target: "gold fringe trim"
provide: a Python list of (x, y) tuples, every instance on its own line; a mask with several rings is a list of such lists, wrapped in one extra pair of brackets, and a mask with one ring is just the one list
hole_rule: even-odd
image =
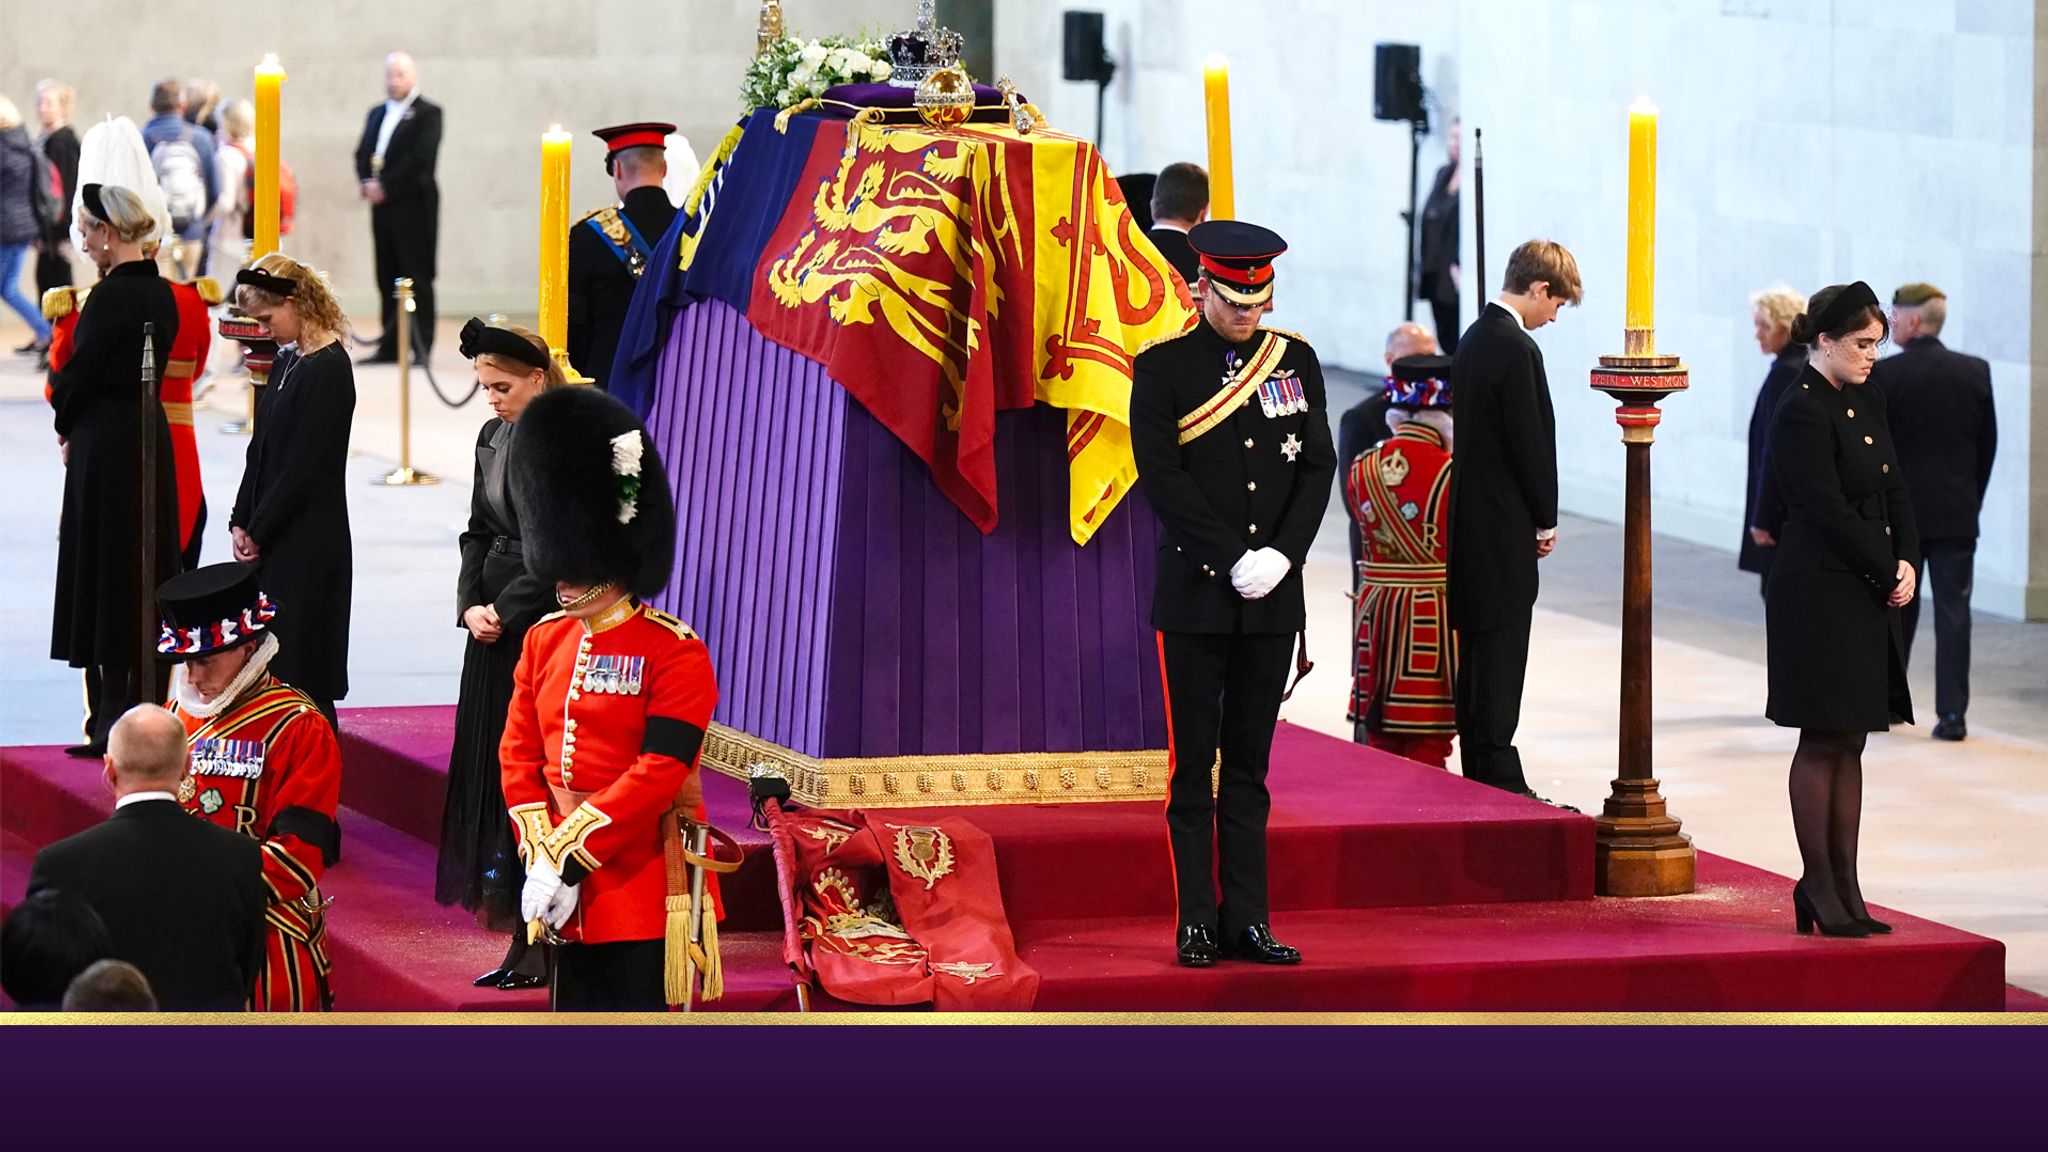
[(713, 724), (704, 744), (701, 765), (742, 781), (765, 775), (788, 781), (793, 800), (806, 806), (879, 808), (1157, 801), (1165, 797), (1170, 769), (1166, 750), (996, 753), (872, 758), (819, 759), (719, 724)]

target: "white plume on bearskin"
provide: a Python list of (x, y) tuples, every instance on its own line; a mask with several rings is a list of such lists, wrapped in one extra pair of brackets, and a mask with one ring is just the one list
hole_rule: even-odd
[(148, 250), (171, 231), (171, 218), (140, 131), (130, 118), (111, 117), (87, 129), (81, 140), (77, 183), (73, 201), (71, 237), (75, 248), (84, 251), (84, 239), (79, 222), (83, 209), (82, 188), (89, 183), (123, 188), (138, 195), (157, 222), (156, 235), (144, 238), (143, 247)]

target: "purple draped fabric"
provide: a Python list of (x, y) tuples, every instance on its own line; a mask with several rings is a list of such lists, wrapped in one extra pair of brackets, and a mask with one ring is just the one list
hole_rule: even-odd
[(1064, 413), (1046, 406), (998, 414), (996, 447), (1003, 512), (997, 531), (984, 537), (934, 486), (924, 465), (815, 364), (765, 339), (725, 303), (707, 299), (680, 312), (661, 357), (648, 427), (675, 485), (679, 524), (676, 571), (656, 603), (691, 623), (708, 643), (720, 685), (719, 722), (809, 755), (831, 758), (992, 752), (1157, 749), (1167, 744), (1155, 635), (1148, 622), (1157, 521), (1134, 491), (1082, 549), (1068, 535)]

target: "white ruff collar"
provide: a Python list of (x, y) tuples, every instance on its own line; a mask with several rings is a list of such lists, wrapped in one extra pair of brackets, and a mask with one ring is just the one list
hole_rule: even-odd
[(244, 694), (251, 684), (262, 677), (280, 647), (276, 634), (265, 632), (250, 660), (223, 691), (210, 702), (201, 700), (189, 681), (186, 664), (181, 663), (173, 667), (171, 681), (172, 697), (180, 710), (198, 719), (210, 719), (224, 711)]

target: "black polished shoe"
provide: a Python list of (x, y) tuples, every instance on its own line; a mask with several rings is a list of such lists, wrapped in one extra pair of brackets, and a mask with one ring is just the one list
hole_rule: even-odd
[(510, 975), (509, 970), (501, 967), (485, 973), (472, 981), (472, 986), (480, 988), (499, 986), (501, 980)]
[(1963, 714), (1948, 714), (1942, 716), (1932, 730), (1931, 734), (1934, 739), (1955, 742), (1964, 741), (1967, 736), (1967, 729)]
[(1212, 930), (1206, 925), (1192, 924), (1180, 926), (1177, 937), (1177, 957), (1180, 965), (1190, 967), (1210, 967), (1215, 965), (1219, 958), (1219, 950)]
[(1248, 927), (1232, 937), (1232, 956), (1268, 965), (1289, 965), (1300, 964), (1302, 957), (1299, 950), (1280, 943), (1274, 937), (1268, 924), (1260, 923)]
[(505, 973), (496, 984), (497, 990), (510, 992), (543, 987), (549, 983), (549, 974), (545, 969), (538, 973), (522, 972), (516, 969)]
[(88, 744), (75, 746), (66, 747), (63, 751), (65, 755), (76, 758), (85, 759), (103, 759), (108, 752), (104, 745)]
[(1857, 919), (1851, 918), (1838, 923), (1829, 922), (1821, 917), (1800, 883), (1796, 882), (1792, 893), (1796, 932), (1809, 935), (1817, 926), (1822, 935), (1827, 936), (1851, 938), (1864, 938), (1873, 934), (1873, 930)]
[(1581, 810), (1574, 806), (1551, 800), (1531, 790), (1526, 790), (1517, 794), (1541, 803), (1566, 811), (1580, 814)]

